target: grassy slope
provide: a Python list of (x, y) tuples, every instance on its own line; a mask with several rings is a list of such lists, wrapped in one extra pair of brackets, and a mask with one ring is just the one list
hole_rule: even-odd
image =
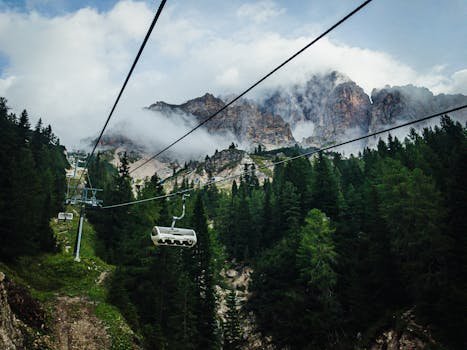
[[(250, 156), (256, 165), (260, 168), (264, 167), (266, 163), (265, 162), (273, 159), (264, 156), (252, 154), (250, 154)], [(271, 177), (273, 176), (273, 172), (271, 169), (273, 168), (265, 168), (260, 171), (266, 175), (266, 176)]]
[(112, 349), (130, 349), (134, 335), (124, 320), (117, 308), (106, 302), (107, 294), (106, 281), (99, 283), (106, 276), (112, 273), (114, 266), (107, 264), (95, 255), (95, 233), (93, 228), (86, 220), (84, 225), (81, 248), (81, 263), (74, 262), (73, 252), (78, 222), (78, 215), (74, 211), (74, 220), (70, 223), (57, 222), (54, 218), (51, 224), (57, 239), (59, 252), (52, 254), (47, 254), (31, 257), (22, 257), (14, 264), (6, 265), (0, 262), (0, 270), (5, 271), (10, 277), (18, 283), (27, 286), (33, 296), (43, 303), (46, 309), (53, 310), (54, 302), (58, 296), (83, 297), (94, 304), (96, 316), (102, 320), (108, 328), (109, 333), (112, 339)]

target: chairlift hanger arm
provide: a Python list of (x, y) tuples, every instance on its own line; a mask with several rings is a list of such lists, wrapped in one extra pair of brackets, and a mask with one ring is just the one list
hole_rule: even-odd
[(177, 220), (180, 220), (184, 218), (185, 214), (186, 201), (186, 197), (189, 197), (189, 194), (183, 194), (182, 199), (182, 214), (179, 216), (173, 216), (173, 219), (171, 227), (173, 229)]

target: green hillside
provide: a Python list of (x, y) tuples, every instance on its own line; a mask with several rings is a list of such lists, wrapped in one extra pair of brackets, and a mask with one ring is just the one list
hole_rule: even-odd
[[(93, 312), (105, 325), (111, 340), (111, 349), (130, 349), (138, 338), (128, 326), (118, 309), (107, 301), (109, 281), (116, 267), (106, 263), (95, 254), (96, 241), (94, 228), (85, 219), (81, 244), (81, 262), (78, 263), (74, 261), (73, 249), (75, 242), (79, 216), (75, 214), (72, 222), (59, 222), (55, 218), (50, 222), (58, 245), (56, 253), (48, 253), (31, 256), (23, 256), (13, 263), (0, 263), (0, 270), (16, 283), (25, 286), (32, 297), (40, 301), (47, 313), (47, 319), (50, 324), (46, 325), (45, 329), (52, 329), (53, 324), (60, 316), (54, 308), (59, 297), (78, 297), (83, 298), (85, 302), (93, 305)], [(73, 208), (68, 206), (67, 210), (73, 213)]]

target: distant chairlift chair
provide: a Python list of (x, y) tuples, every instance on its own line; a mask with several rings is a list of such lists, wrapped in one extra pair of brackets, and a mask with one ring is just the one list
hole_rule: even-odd
[(153, 242), (156, 246), (160, 245), (164, 246), (187, 247), (189, 248), (194, 246), (197, 242), (196, 234), (194, 230), (190, 229), (182, 228), (176, 228), (175, 225), (176, 221), (182, 219), (185, 214), (185, 200), (188, 195), (184, 194), (182, 199), (183, 203), (183, 208), (182, 215), (178, 217), (173, 215), (173, 219), (171, 227), (154, 226), (151, 234), (151, 238)]

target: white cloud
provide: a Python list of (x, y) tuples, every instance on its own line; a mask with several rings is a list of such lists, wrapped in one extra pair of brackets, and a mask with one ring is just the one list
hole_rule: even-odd
[[(0, 76), (0, 96), (5, 96), (16, 111), (26, 107), (34, 118), (42, 117), (46, 123), (51, 123), (58, 136), (69, 145), (77, 145), (80, 139), (95, 135), (100, 129), (121, 86), (154, 13), (146, 2), (126, 0), (118, 2), (108, 13), (87, 8), (65, 15), (46, 17), (36, 13), (0, 12), (0, 54), (7, 57), (9, 63)], [(110, 125), (127, 120), (133, 125), (148, 126), (140, 130), (149, 141), (155, 133), (163, 130), (165, 142), (180, 136), (182, 129), (168, 127), (159, 117), (160, 127), (138, 111), (159, 99), (171, 103), (180, 103), (208, 92), (225, 95), (239, 93), (311, 40), (311, 35), (283, 35), (265, 28), (264, 18), (270, 18), (284, 12), (272, 2), (261, 2), (251, 5), (243, 5), (226, 19), (236, 23), (239, 15), (247, 17), (253, 6), (262, 6), (263, 10), (245, 36), (244, 28), (233, 26), (223, 30), (213, 27), (196, 12), (184, 12), (183, 8), (169, 7), (163, 12)], [(342, 72), (362, 86), (368, 94), (376, 86), (409, 84), (423, 85), (437, 92), (466, 92), (467, 69), (446, 77), (443, 67), (435, 67), (429, 72), (420, 72), (384, 52), (349, 46), (324, 38), (252, 92), (248, 97), (258, 96), (266, 89), (279, 85), (286, 85), (306, 79), (310, 74), (334, 69)], [(187, 139), (186, 146), (197, 142), (198, 131)]]
[[(129, 118), (116, 123), (113, 130), (124, 134), (131, 139), (137, 141), (144, 140), (144, 145), (148, 153), (153, 153), (155, 149), (159, 150), (173, 141), (174, 135), (179, 135), (185, 133), (195, 126), (196, 118), (191, 115), (172, 114), (168, 117), (156, 111), (141, 110), (133, 111), (133, 118)], [(227, 148), (232, 141), (236, 141), (236, 138), (230, 133), (223, 135), (216, 135), (210, 134), (207, 130), (203, 129), (197, 132), (192, 138), (183, 140), (179, 143), (171, 150), (172, 154), (176, 156), (178, 160), (183, 160), (203, 158), (207, 155), (213, 154), (216, 148), (222, 149)]]
[(229, 68), (216, 77), (216, 81), (220, 84), (219, 85), (228, 87), (237, 85), (238, 84), (239, 74), (238, 70), (235, 68)]
[(452, 84), (451, 82), (450, 92), (457, 93), (467, 94), (467, 69), (463, 69), (454, 73), (451, 78)]
[(151, 13), (144, 3), (124, 1), (117, 4), (110, 13), (100, 14), (91, 9), (83, 9), (73, 14), (51, 18), (44, 17), (34, 12), (27, 14), (0, 12), (0, 50), (8, 57), (10, 64), (3, 73), (4, 78), (0, 82), (0, 94), (6, 96), (14, 107), (20, 108), (25, 107), (31, 110), (31, 114), (44, 118), (46, 122), (51, 123), (59, 136), (65, 137), (65, 141), (74, 143), (85, 135), (94, 132), (97, 125), (101, 125), (117, 92), (134, 54), (135, 41), (140, 41), (151, 18)]
[(295, 139), (296, 140), (300, 142), (305, 138), (306, 138), (313, 134), (315, 127), (314, 123), (310, 121), (299, 121), (299, 122), (295, 124), (292, 133)]
[(254, 3), (246, 3), (240, 6), (237, 11), (237, 16), (244, 17), (257, 23), (261, 23), (265, 22), (282, 14), (285, 13), (285, 9), (278, 6), (275, 2), (271, 1), (259, 1)]

